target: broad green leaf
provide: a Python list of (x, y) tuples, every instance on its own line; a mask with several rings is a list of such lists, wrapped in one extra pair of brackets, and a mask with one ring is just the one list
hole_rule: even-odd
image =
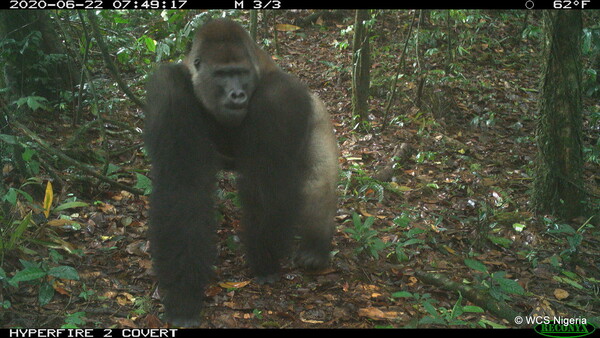
[(512, 241), (509, 239), (502, 237), (492, 236), (488, 236), (488, 239), (495, 244), (496, 244), (505, 248), (509, 248), (512, 244)]
[(15, 145), (19, 142), (17, 142), (17, 138), (15, 136), (6, 134), (0, 134), (0, 141), (4, 142), (11, 145)]
[(156, 41), (153, 39), (149, 37), (144, 37), (144, 41), (146, 46), (149, 51), (154, 52), (156, 51)]
[(143, 190), (145, 195), (149, 195), (152, 191), (152, 183), (150, 179), (146, 176), (138, 173), (136, 173), (136, 181), (135, 188)]
[(38, 297), (39, 305), (43, 306), (49, 303), (52, 299), (54, 295), (54, 289), (51, 284), (52, 283), (45, 282), (40, 285), (40, 287)]
[(524, 290), (519, 283), (514, 280), (503, 278), (499, 278), (501, 279), (496, 279), (503, 291), (507, 292), (508, 293), (521, 295), (524, 294)]
[(79, 280), (79, 277), (77, 272), (73, 267), (67, 266), (60, 266), (52, 268), (48, 271), (49, 276), (50, 275), (59, 278), (64, 279), (75, 280)]
[(476, 260), (470, 259), (465, 259), (464, 262), (468, 267), (477, 271), (483, 272), (487, 272), (487, 267), (482, 263)]
[(10, 284), (16, 286), (18, 282), (23, 282), (35, 280), (45, 277), (48, 274), (39, 267), (29, 267), (19, 271), (10, 279)]

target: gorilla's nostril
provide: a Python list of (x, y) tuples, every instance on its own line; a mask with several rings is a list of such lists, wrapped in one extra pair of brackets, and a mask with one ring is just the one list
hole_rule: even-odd
[(245, 104), (247, 100), (247, 96), (244, 90), (236, 90), (236, 91), (232, 91), (230, 94), (230, 99), (233, 104), (237, 105), (241, 105)]

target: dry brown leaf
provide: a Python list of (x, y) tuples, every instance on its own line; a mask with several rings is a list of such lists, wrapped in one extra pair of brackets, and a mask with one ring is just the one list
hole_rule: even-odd
[(558, 288), (554, 290), (554, 296), (559, 300), (565, 299), (569, 297), (569, 293), (566, 290)]
[(301, 29), (300, 27), (294, 25), (288, 24), (277, 24), (276, 26), (276, 30), (282, 32), (286, 32), (295, 31)]
[(123, 318), (115, 318), (116, 322), (118, 323), (120, 328), (137, 328), (137, 326), (131, 319)]
[(139, 256), (147, 256), (147, 250), (146, 243), (148, 243), (144, 240), (140, 240), (142, 241), (136, 241), (127, 245), (126, 250), (128, 254)]
[(213, 297), (217, 295), (222, 292), (222, 288), (215, 285), (208, 287), (205, 292), (205, 295), (209, 297)]
[(113, 205), (106, 203), (99, 203), (99, 207), (98, 207), (101, 211), (105, 213), (116, 214), (116, 209)]
[(164, 326), (163, 324), (157, 316), (152, 314), (148, 314), (145, 318), (144, 320), (146, 324), (145, 323), (144, 327), (151, 328), (161, 328)]
[(128, 293), (124, 292), (117, 295), (116, 300), (119, 305), (124, 306), (131, 304), (133, 304), (135, 297)]
[(48, 225), (53, 226), (63, 226), (75, 223), (79, 223), (72, 220), (62, 219), (55, 219), (47, 222)]
[(394, 311), (383, 311), (378, 308), (370, 307), (366, 308), (363, 308), (359, 309), (358, 314), (361, 317), (366, 317), (375, 320), (382, 320), (393, 319), (398, 317), (398, 312)]
[(223, 282), (219, 283), (219, 286), (226, 289), (237, 288), (241, 288), (247, 286), (251, 282), (249, 279), (248, 281), (236, 282)]
[(53, 289), (60, 294), (68, 296), (71, 293), (66, 289), (64, 287), (64, 283), (61, 282), (57, 280), (54, 280), (52, 284)]

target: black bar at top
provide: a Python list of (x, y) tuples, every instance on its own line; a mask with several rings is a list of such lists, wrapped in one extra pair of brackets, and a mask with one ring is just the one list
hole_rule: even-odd
[(600, 0), (467, 0), (446, 2), (425, 0), (412, 1), (372, 0), (321, 1), (317, 0), (168, 0), (7, 0), (3, 2), (2, 9), (124, 9), (151, 10), (174, 9), (234, 9), (247, 10), (270, 9), (274, 10), (297, 9), (396, 9), (400, 10), (417, 9), (473, 9), (496, 10), (508, 10), (512, 9), (523, 10), (549, 9), (564, 10), (586, 10), (599, 8)]

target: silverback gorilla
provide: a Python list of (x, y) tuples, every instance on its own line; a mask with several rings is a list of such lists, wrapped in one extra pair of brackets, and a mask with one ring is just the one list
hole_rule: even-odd
[(151, 77), (147, 86), (145, 142), (152, 164), (153, 191), (150, 200), (149, 235), (154, 266), (161, 291), (167, 319), (175, 326), (198, 326), (205, 286), (209, 281), (216, 258), (215, 232), (216, 224), (213, 200), (215, 194), (217, 170), (233, 167), (239, 174), (237, 182), (242, 205), (242, 237), (249, 266), (260, 283), (278, 280), (280, 261), (299, 238), (294, 258), (297, 265), (312, 270), (328, 266), (337, 199), (335, 190), (337, 179), (337, 147), (329, 117), (322, 102), (294, 77), (282, 71), (265, 52), (260, 49), (241, 26), (229, 20), (215, 20), (204, 25), (196, 33), (190, 52), (183, 63), (162, 65)]

